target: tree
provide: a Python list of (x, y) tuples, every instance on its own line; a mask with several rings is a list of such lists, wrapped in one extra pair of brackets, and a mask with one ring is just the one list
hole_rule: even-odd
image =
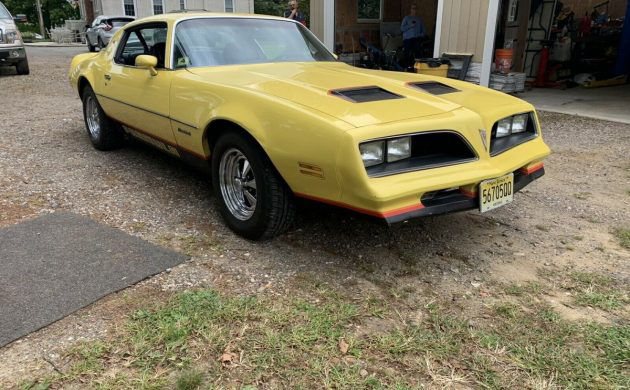
[[(46, 28), (50, 28), (57, 25), (63, 25), (65, 20), (70, 19), (75, 20), (80, 18), (80, 13), (78, 7), (75, 7), (66, 0), (41, 0), (43, 17)], [(34, 31), (38, 31), (38, 20), (36, 4), (35, 0), (3, 0), (4, 4), (13, 15), (20, 14), (25, 14), (29, 23), (35, 26)], [(19, 29), (23, 30), (22, 25)], [(29, 27), (27, 30), (31, 30)]]

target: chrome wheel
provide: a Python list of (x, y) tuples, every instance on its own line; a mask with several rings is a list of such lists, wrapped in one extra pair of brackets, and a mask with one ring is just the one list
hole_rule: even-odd
[(224, 152), (221, 158), (219, 168), (219, 181), (221, 193), (226, 206), (232, 215), (236, 218), (242, 221), (250, 219), (255, 211), (257, 200), (257, 191), (256, 182), (252, 168), (246, 156), (240, 151), (234, 148), (230, 148)]
[(98, 104), (93, 96), (88, 96), (86, 100), (86, 106), (85, 110), (86, 120), (88, 128), (90, 135), (93, 139), (99, 139), (101, 131), (100, 117), (99, 113)]

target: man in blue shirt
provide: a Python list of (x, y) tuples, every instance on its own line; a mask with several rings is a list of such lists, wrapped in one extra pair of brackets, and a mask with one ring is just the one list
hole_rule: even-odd
[(425, 28), (422, 19), (417, 14), (417, 8), (415, 4), (412, 4), (410, 15), (405, 16), (401, 25), (401, 30), (403, 37), (403, 46), (407, 55), (411, 55), (415, 58), (420, 56), (421, 44), (421, 39), (425, 34)]

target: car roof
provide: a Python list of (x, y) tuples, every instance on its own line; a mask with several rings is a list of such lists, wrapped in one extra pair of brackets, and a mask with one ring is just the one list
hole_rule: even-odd
[(132, 16), (118, 15), (101, 15), (96, 18), (111, 19), (126, 19), (135, 20), (136, 18)]
[(187, 11), (183, 12), (174, 12), (150, 16), (138, 19), (126, 26), (132, 27), (134, 25), (147, 22), (168, 21), (175, 21), (202, 17), (213, 18), (250, 18), (257, 19), (280, 20), (296, 22), (290, 19), (276, 16), (258, 14), (238, 13), (217, 13), (201, 11)]

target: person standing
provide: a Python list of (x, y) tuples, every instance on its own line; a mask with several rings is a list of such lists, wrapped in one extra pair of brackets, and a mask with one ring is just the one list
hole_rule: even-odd
[(299, 11), (298, 2), (297, 0), (290, 0), (288, 3), (289, 9), (284, 12), (284, 17), (287, 18), (295, 20), (305, 25), (305, 19), (303, 14)]
[(401, 24), (401, 30), (403, 37), (403, 47), (408, 56), (413, 56), (414, 59), (420, 56), (421, 46), (421, 40), (425, 33), (425, 28), (422, 19), (417, 14), (417, 7), (415, 3), (411, 5), (410, 15), (405, 16)]

